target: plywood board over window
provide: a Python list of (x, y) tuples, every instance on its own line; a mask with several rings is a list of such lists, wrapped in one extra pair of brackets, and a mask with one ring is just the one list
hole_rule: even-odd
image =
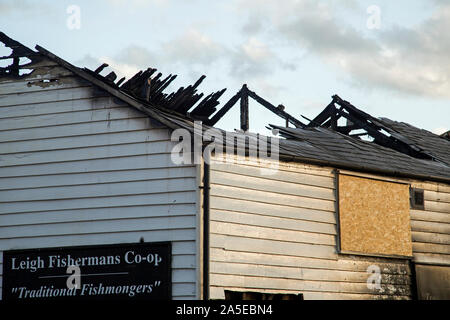
[(340, 249), (344, 253), (357, 253), (369, 255), (396, 256), (412, 257), (412, 242), (411, 244), (409, 186), (404, 184), (354, 176), (350, 175), (338, 174)]

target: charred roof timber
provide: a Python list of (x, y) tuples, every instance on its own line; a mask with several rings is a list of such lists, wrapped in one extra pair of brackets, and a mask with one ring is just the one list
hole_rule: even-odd
[[(436, 179), (443, 175), (447, 176), (447, 169), (450, 165), (449, 132), (439, 136), (404, 123), (400, 123), (386, 118), (375, 118), (334, 94), (332, 100), (321, 113), (311, 120), (301, 116), (310, 122), (306, 125), (287, 112), (282, 104), (275, 106), (252, 91), (245, 85), (218, 110), (219, 99), (227, 89), (223, 89), (205, 96), (196, 90), (205, 78), (204, 74), (194, 83), (170, 93), (164, 92), (177, 76), (171, 74), (164, 77), (153, 68), (140, 71), (128, 80), (124, 78), (117, 80), (117, 76), (113, 71), (105, 76), (99, 74), (108, 66), (105, 62), (93, 71), (87, 68), (79, 68), (39, 46), (35, 46), (37, 52), (30, 49), (0, 32), (0, 42), (12, 50), (10, 54), (0, 57), (0, 61), (10, 59), (12, 64), (0, 68), (0, 81), (23, 79), (38, 72), (47, 72), (57, 64), (118, 98), (172, 129), (183, 127), (191, 129), (193, 120), (201, 120), (205, 126), (214, 126), (240, 99), (240, 128), (244, 131), (249, 131), (249, 97), (286, 121), (285, 127), (271, 126), (280, 129), (280, 133), (287, 138), (280, 146), (285, 155), (292, 156), (321, 163), (325, 161), (343, 166), (356, 164), (360, 167), (360, 162), (372, 156), (372, 162), (363, 164), (362, 169), (367, 170), (368, 166), (373, 168), (396, 173), (404, 171), (404, 162), (410, 162), (410, 167), (420, 171), (428, 177)], [(369, 143), (360, 138), (365, 134), (374, 140)], [(385, 161), (386, 156), (397, 159), (395, 163)], [(434, 160), (430, 162), (412, 161), (413, 159)], [(59, 81), (52, 78), (37, 81)], [(344, 125), (340, 124), (342, 119), (347, 120)], [(347, 152), (338, 153), (341, 149)], [(295, 127), (289, 129), (290, 124)], [(32, 71), (26, 74), (27, 69)]]

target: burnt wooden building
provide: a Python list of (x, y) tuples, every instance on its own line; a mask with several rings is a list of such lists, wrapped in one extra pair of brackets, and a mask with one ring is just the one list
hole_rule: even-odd
[[(50, 248), (90, 247), (139, 243), (169, 243), (169, 296), (174, 299), (211, 299), (242, 298), (265, 299), (301, 297), (307, 299), (450, 299), (450, 142), (447, 135), (439, 136), (405, 123), (371, 116), (336, 95), (316, 118), (301, 121), (285, 111), (284, 106), (273, 105), (245, 86), (221, 107), (218, 100), (225, 89), (204, 96), (198, 89), (205, 76), (193, 84), (171, 93), (165, 92), (176, 75), (163, 76), (151, 67), (128, 79), (116, 79), (114, 72), (101, 76), (104, 65), (95, 70), (77, 67), (39, 46), (32, 50), (0, 32), (0, 40), (12, 52), (0, 59), (12, 62), (0, 70), (0, 247), (1, 285), (9, 281), (4, 274), (13, 266), (3, 258), (21, 250), (31, 253)], [(214, 152), (208, 161), (175, 164), (171, 156), (178, 142), (170, 138), (175, 129), (184, 129), (194, 136), (214, 127), (218, 120), (239, 101), (241, 110), (241, 128), (245, 139), (244, 148), (234, 150), (232, 160)], [(254, 157), (248, 147), (253, 140), (260, 150), (258, 136), (249, 133), (248, 98), (253, 99), (287, 121), (285, 126), (269, 126), (284, 137), (278, 141), (279, 155), (278, 159)], [(202, 121), (201, 132), (195, 132), (194, 121)], [(216, 130), (226, 138), (226, 131)]]

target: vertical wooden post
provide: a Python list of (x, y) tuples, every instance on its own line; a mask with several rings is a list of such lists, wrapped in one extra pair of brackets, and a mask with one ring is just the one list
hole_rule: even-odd
[(241, 91), (240, 106), (240, 126), (241, 130), (246, 131), (250, 130), (249, 129), (249, 117), (248, 92), (247, 85), (243, 84)]

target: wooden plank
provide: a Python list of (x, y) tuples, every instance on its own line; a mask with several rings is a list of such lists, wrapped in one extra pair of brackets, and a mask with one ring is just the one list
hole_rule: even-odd
[(211, 209), (224, 210), (245, 213), (251, 213), (282, 218), (306, 220), (307, 221), (314, 221), (326, 223), (336, 224), (336, 218), (334, 212), (325, 211), (305, 208), (285, 206), (276, 204), (272, 204), (257, 202), (250, 200), (234, 199), (231, 201), (227, 198), (212, 196), (210, 198), (210, 205)]
[(33, 201), (54, 200), (73, 199), (133, 195), (183, 191), (196, 189), (196, 178), (183, 178), (166, 179), (162, 180), (150, 180), (126, 182), (107, 183), (101, 184), (76, 185), (76, 186), (52, 187), (12, 190), (6, 190), (0, 191), (0, 203), (8, 203), (24, 201)]
[(450, 244), (442, 244), (428, 243), (414, 242), (413, 245), (413, 251), (419, 253), (434, 253), (445, 254), (450, 255)]
[(9, 106), (0, 106), (0, 118), (4, 119), (7, 118), (25, 116), (34, 116), (61, 113), (66, 113), (78, 111), (84, 111), (114, 108), (124, 108), (129, 106), (120, 101), (111, 97), (100, 97), (92, 99), (90, 98), (76, 100), (56, 101), (50, 102), (29, 104), (25, 105)]
[[(275, 227), (268, 227), (254, 226), (243, 224), (231, 223), (212, 221), (210, 224), (210, 232), (213, 234), (218, 234), (230, 236), (243, 236), (251, 238), (261, 239), (276, 240), (294, 242), (316, 244), (335, 245), (335, 237), (331, 235), (320, 234), (308, 232), (297, 231), (293, 230), (279, 229)], [(245, 222), (245, 219), (241, 220)]]
[(139, 242), (142, 237), (146, 242), (172, 241), (172, 251), (174, 255), (176, 251), (174, 247), (179, 243), (188, 245), (194, 247), (188, 251), (183, 250), (182, 253), (190, 252), (195, 255), (195, 242), (196, 233), (195, 229), (187, 229), (185, 230), (176, 230), (136, 231), (131, 230), (126, 232), (114, 233), (109, 233), (86, 234), (81, 237), (78, 235), (59, 235), (43, 237), (7, 239), (0, 240), (0, 250), (13, 250), (52, 247), (75, 246), (98, 244), (135, 243)]
[(84, 173), (86, 172), (63, 174), (45, 174), (32, 176), (18, 177), (0, 178), (0, 190), (12, 190), (61, 186), (99, 184), (119, 182), (146, 181), (151, 181), (161, 179), (188, 178), (196, 178), (196, 172), (195, 167), (170, 167), (168, 168), (157, 168), (116, 171), (94, 172)]
[(413, 231), (417, 231), (433, 233), (450, 234), (450, 224), (446, 223), (431, 222), (419, 221), (411, 220), (411, 230)]
[(233, 199), (238, 199), (247, 200), (264, 203), (279, 204), (290, 206), (307, 208), (330, 211), (334, 212), (335, 208), (334, 200), (333, 201), (288, 195), (280, 194), (276, 194), (269, 192), (253, 190), (249, 190), (241, 188), (217, 185), (211, 185), (211, 196), (218, 196)]
[(270, 181), (280, 181), (285, 182), (300, 183), (304, 185), (308, 185), (334, 189), (334, 180), (332, 176), (315, 175), (316, 171), (310, 170), (312, 172), (308, 174), (306, 169), (305, 172), (297, 172), (287, 171), (282, 168), (278, 170), (273, 169), (273, 174), (266, 175), (262, 175), (260, 167), (248, 166), (236, 164), (222, 164), (214, 163), (210, 168), (213, 175), (216, 171), (223, 172), (233, 173), (237, 175), (242, 175), (252, 177), (259, 177), (264, 178)]
[[(143, 169), (151, 167), (156, 168), (165, 168), (179, 166), (171, 162), (171, 156), (168, 152), (163, 154), (134, 155), (114, 158), (107, 158), (50, 163), (27, 165), (21, 165), (9, 167), (0, 167), (0, 177), (36, 176), (50, 174), (64, 174), (84, 172), (99, 172), (116, 171), (132, 169)], [(186, 164), (185, 168), (190, 167)]]
[(194, 203), (189, 204), (177, 203), (172, 204), (162, 205), (133, 206), (87, 209), (76, 209), (53, 211), (36, 212), (26, 213), (4, 214), (0, 215), (0, 226), (7, 226), (30, 225), (54, 223), (74, 222), (119, 219), (145, 218), (150, 216), (155, 217), (168, 217), (184, 215), (195, 215), (197, 210)]
[(258, 289), (264, 288), (267, 289), (276, 289), (293, 290), (301, 292), (305, 290), (312, 291), (338, 292), (357, 293), (383, 295), (409, 295), (411, 294), (409, 285), (389, 285), (381, 284), (381, 290), (369, 289), (366, 283), (331, 282), (285, 279), (278, 279), (259, 277), (239, 276), (233, 275), (211, 274), (210, 278), (210, 282), (212, 286), (236, 287)]
[(179, 192), (170, 192), (150, 194), (120, 196), (98, 197), (76, 199), (58, 200), (31, 201), (10, 203), (5, 203), (0, 206), (0, 214), (27, 212), (58, 211), (60, 210), (75, 209), (101, 208), (146, 205), (168, 204), (175, 203), (196, 203), (196, 190), (186, 190)]
[(64, 137), (70, 137), (92, 135), (106, 133), (121, 132), (143, 130), (151, 129), (155, 127), (150, 118), (138, 118), (91, 122), (71, 124), (62, 126), (55, 126), (12, 130), (4, 131), (0, 131), (0, 138), (2, 142), (13, 141), (34, 140)]
[(38, 79), (27, 79), (24, 81), (20, 81), (22, 80), (6, 83), (0, 83), (0, 96), (37, 92), (48, 91), (59, 89), (75, 88), (84, 87), (89, 85), (89, 83), (78, 77), (71, 76), (70, 73), (66, 76), (58, 75), (47, 77), (49, 76), (44, 76), (44, 78)]
[[(235, 172), (232, 170), (241, 170), (238, 168), (242, 166), (246, 169), (243, 170), (247, 170), (247, 167), (253, 168), (253, 170), (258, 169), (257, 173), (260, 172), (259, 168), (264, 167), (270, 167), (265, 165), (267, 162), (271, 164), (271, 160), (261, 159), (255, 159), (247, 157), (242, 157), (236, 155), (230, 158), (225, 159), (221, 156), (213, 155), (210, 164), (212, 169), (220, 171), (228, 171)], [(277, 168), (272, 170), (275, 175), (279, 170), (297, 173), (303, 173), (328, 177), (333, 178), (335, 174), (332, 172), (333, 168), (326, 168), (314, 165), (305, 164), (297, 162), (280, 161)], [(234, 163), (229, 163), (231, 159)]]
[(66, 161), (71, 161), (117, 157), (163, 153), (170, 153), (170, 146), (175, 144), (164, 141), (150, 141), (148, 142), (133, 143), (121, 145), (111, 145), (91, 147), (83, 147), (64, 150), (53, 150), (40, 152), (36, 153), (32, 152), (28, 153), (19, 153), (3, 155), (0, 159), (0, 167), (46, 163)]
[(28, 116), (22, 116), (11, 118), (0, 119), (0, 129), (1, 131), (22, 129), (66, 125), (70, 124), (113, 120), (145, 117), (147, 116), (132, 108), (110, 108), (106, 109), (100, 109), (84, 111), (76, 111), (68, 113), (59, 113), (42, 115)]
[(307, 257), (300, 257), (254, 252), (232, 251), (219, 248), (211, 248), (210, 253), (211, 261), (240, 263), (284, 267), (288, 267), (312, 269), (331, 270), (337, 270), (359, 272), (367, 272), (367, 268), (372, 265), (378, 265), (383, 274), (397, 274), (401, 275), (410, 274), (409, 267), (405, 261), (392, 261), (392, 259), (387, 259), (367, 257), (358, 257), (354, 256), (347, 258), (338, 257), (338, 260)]
[(145, 141), (149, 142), (152, 141), (170, 140), (169, 132), (165, 129), (150, 129), (128, 132), (110, 133), (72, 137), (50, 138), (46, 139), (18, 141), (14, 142), (0, 142), (0, 154), (47, 151), (86, 147), (110, 145), (120, 145), (130, 143), (137, 143)]
[(444, 234), (432, 233), (413, 231), (412, 234), (412, 238), (413, 242), (431, 243), (438, 244), (445, 244), (450, 245), (450, 234)]
[(54, 79), (56, 78), (72, 76), (73, 73), (64, 68), (58, 66), (49, 62), (41, 62), (27, 66), (27, 69), (33, 69), (33, 71), (29, 74), (22, 80), (14, 79), (1, 79), (0, 84), (0, 88), (3, 88), (4, 85), (8, 85), (12, 83), (16, 83), (25, 82), (25, 84), (32, 81), (47, 79)]
[(450, 223), (450, 215), (447, 213), (429, 211), (421, 210), (415, 210), (411, 209), (410, 211), (411, 217), (412, 220), (416, 220), (434, 222)]
[(270, 180), (264, 177), (258, 177), (242, 176), (241, 174), (227, 173), (215, 171), (211, 171), (211, 183), (215, 185), (231, 186), (235, 186), (252, 190), (265, 191), (280, 194), (294, 195), (329, 200), (333, 201), (335, 199), (334, 190), (327, 188), (312, 186), (308, 185), (304, 185), (299, 182), (295, 183), (278, 181), (274, 183), (270, 183)]
[(179, 297), (178, 298), (182, 299), (187, 296), (190, 297), (195, 298), (196, 290), (196, 286), (194, 280), (193, 283), (178, 283), (173, 285), (172, 290), (172, 297), (175, 298)]
[(439, 254), (431, 253), (413, 253), (414, 257), (414, 261), (418, 263), (423, 263), (439, 265), (449, 265), (450, 267), (450, 255)]
[(450, 193), (448, 193), (432, 191), (425, 190), (424, 193), (424, 199), (427, 201), (443, 202), (446, 203), (450, 206)]
[(215, 234), (210, 236), (210, 246), (216, 248), (223, 248), (227, 250), (250, 252), (272, 253), (273, 254), (321, 258), (336, 259), (337, 255), (335, 250), (335, 246), (323, 245), (306, 244), (282, 241), (276, 241), (264, 239), (258, 239), (233, 236), (227, 236)]
[[(221, 274), (226, 274), (242, 276), (262, 277), (301, 280), (340, 282), (367, 283), (368, 278), (373, 274), (366, 272), (358, 272), (337, 270), (315, 269), (311, 269), (299, 267), (280, 267), (261, 265), (237, 263), (215, 262), (210, 265), (210, 273)], [(412, 282), (409, 275), (396, 275), (381, 273), (381, 283), (394, 285), (399, 284), (404, 285), (408, 285)]]
[(126, 232), (131, 230), (136, 231), (168, 230), (189, 229), (194, 229), (196, 224), (194, 215), (186, 216), (152, 217), (129, 219), (123, 219), (96, 221), (75, 222), (44, 224), (25, 226), (14, 226), (0, 227), (0, 239), (10, 239), (36, 237), (63, 235), (71, 235), (76, 234), (80, 236), (87, 234), (107, 233)]
[(60, 101), (102, 97), (108, 96), (108, 94), (97, 89), (92, 86), (88, 85), (88, 86), (76, 88), (66, 88), (43, 91), (26, 93), (19, 93), (7, 95), (0, 95), (0, 106), (9, 106), (24, 105), (36, 103), (42, 103)]
[(450, 203), (443, 202), (439, 202), (429, 201), (425, 200), (425, 210), (433, 211), (438, 212), (450, 213)]
[[(257, 226), (272, 228), (278, 232), (289, 231), (287, 230), (310, 232), (312, 237), (315, 234), (320, 237), (323, 235), (331, 235), (326, 237), (327, 241), (332, 241), (335, 245), (334, 237), (337, 233), (335, 225), (326, 223), (306, 221), (295, 219), (288, 219), (250, 214), (225, 211), (211, 210), (210, 220), (217, 222), (223, 222), (246, 225)], [(231, 229), (232, 225), (229, 226)]]

